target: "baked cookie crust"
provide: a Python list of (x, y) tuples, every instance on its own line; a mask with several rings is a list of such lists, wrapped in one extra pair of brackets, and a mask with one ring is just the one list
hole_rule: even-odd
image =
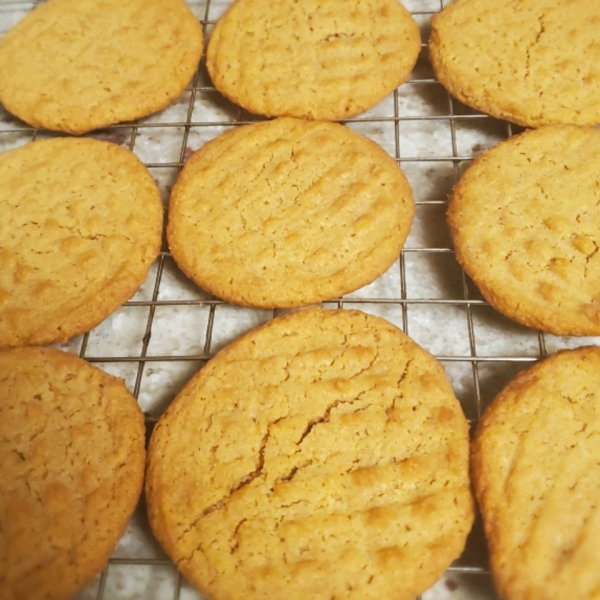
[(552, 124), (594, 125), (600, 122), (600, 45), (598, 41), (598, 30), (600, 26), (600, 3), (594, 1), (536, 0), (457, 0), (432, 18), (432, 29), (429, 44), (430, 59), (437, 78), (451, 94), (467, 105), (498, 118), (506, 119), (525, 127), (536, 127)]
[(162, 240), (163, 208), (159, 190), (149, 172), (133, 153), (114, 144), (91, 139), (58, 138), (34, 142), (0, 155), (0, 300), (0, 346), (42, 345), (64, 340), (92, 329), (131, 297), (145, 280), (149, 269), (159, 252)]
[(182, 0), (76, 0), (50, 0), (38, 6), (6, 34), (0, 43), (0, 101), (7, 110), (32, 126), (76, 134), (80, 134), (116, 123), (137, 119), (163, 109), (180, 95), (196, 71), (203, 49), (203, 35), (200, 23)]
[(411, 15), (398, 0), (360, 0), (350, 3), (313, 0), (236, 0), (219, 19), (209, 39), (206, 64), (213, 83), (223, 95), (252, 113), (268, 116), (287, 116), (323, 120), (339, 120), (358, 114), (373, 106), (407, 79), (418, 58), (421, 40), (419, 30)]
[(380, 318), (356, 311), (311, 308), (278, 318), (240, 338), (217, 354), (183, 389), (156, 425), (150, 442), (146, 486), (150, 522), (159, 542), (194, 586), (215, 600), (230, 598), (399, 599), (410, 600), (432, 585), (462, 550), (473, 519), (468, 469), (468, 425), (440, 364), (393, 325)]
[(0, 351), (0, 519), (0, 585), (2, 600), (67, 600), (103, 569), (113, 548), (121, 536), (137, 503), (142, 487), (145, 457), (145, 431), (143, 414), (121, 379), (110, 376), (76, 356), (45, 348), (21, 348)]
[(600, 335), (600, 215), (598, 208), (600, 201), (600, 130), (575, 126), (548, 126), (512, 137), (480, 155), (463, 174), (451, 195), (447, 217), (456, 251), (456, 258), (476, 284), (487, 301), (499, 311), (522, 324), (560, 335)]
[(213, 294), (232, 303), (261, 307), (296, 307), (334, 298), (368, 284), (388, 269), (398, 257), (412, 223), (414, 204), (409, 184), (395, 161), (375, 143), (339, 124), (281, 118), (276, 120), (235, 128), (206, 143), (186, 164), (172, 192), (169, 211), (168, 240), (174, 259), (187, 276)]
[(600, 597), (600, 572), (597, 565), (600, 552), (600, 373), (600, 348), (584, 347), (576, 350), (563, 351), (522, 372), (497, 396), (482, 418), (472, 448), (472, 467), (474, 483), (490, 549), (492, 572), (500, 597), (510, 600), (571, 600), (575, 598), (594, 600)]

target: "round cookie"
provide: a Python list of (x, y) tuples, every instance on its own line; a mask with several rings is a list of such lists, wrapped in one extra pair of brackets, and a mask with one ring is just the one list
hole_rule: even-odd
[(223, 95), (252, 113), (270, 116), (286, 116), (327, 120), (340, 120), (362, 112), (373, 106), (407, 79), (418, 58), (421, 40), (418, 28), (410, 14), (398, 0), (361, 0), (350, 4), (342, 2), (322, 2), (318, 0), (236, 0), (220, 18), (212, 32), (207, 49), (206, 65), (214, 85)]
[(481, 154), (463, 174), (450, 197), (448, 220), (458, 260), (491, 305), (507, 316), (525, 325), (560, 335), (600, 335), (600, 215), (598, 208), (600, 201), (600, 130), (575, 126), (549, 126), (517, 135)]
[(440, 364), (393, 325), (380, 318), (355, 311), (312, 308), (278, 318), (238, 339), (215, 356), (184, 388), (159, 421), (150, 441), (146, 486), (150, 523), (159, 541), (184, 575), (212, 600), (273, 598), (350, 599), (411, 599), (433, 584), (463, 549), (473, 518), (468, 471), (468, 425)]
[(600, 572), (598, 565), (600, 544), (600, 348), (585, 347), (575, 350), (561, 352), (521, 373), (505, 387), (485, 413), (479, 425), (472, 449), (473, 478), (490, 550), (493, 576), (500, 596), (506, 600), (570, 600), (574, 598), (592, 600), (600, 598)]
[(433, 17), (429, 49), (430, 60), (437, 78), (455, 97), (465, 104), (495, 117), (505, 119), (526, 127), (537, 127), (550, 124), (566, 124), (589, 125), (600, 123), (600, 44), (597, 37), (600, 24), (600, 3), (595, 1), (533, 0), (458, 0)]
[(168, 240), (174, 258), (182, 270), (194, 281), (215, 295), (232, 303), (262, 307), (295, 307), (337, 297), (369, 283), (389, 268), (398, 257), (412, 222), (414, 205), (409, 184), (394, 160), (375, 143), (339, 124), (282, 118), (232, 129), (204, 145), (186, 164), (172, 192), (169, 211)]
[(163, 217), (163, 209), (159, 191), (147, 169), (130, 151), (113, 144), (91, 139), (58, 138), (31, 143), (0, 155), (0, 303), (0, 346), (39, 345), (60, 341), (90, 330), (130, 298), (145, 280), (150, 266), (160, 251)]
[(119, 122), (134, 120), (162, 109), (179, 96), (191, 79), (198, 65), (203, 50), (203, 34), (199, 22), (182, 0), (76, 0), (50, 0), (38, 6), (11, 30), (0, 43), (0, 100), (6, 109), (32, 126), (78, 134)]
[(73, 355), (46, 348), (21, 348), (0, 352), (0, 535), (0, 586), (3, 600), (66, 600), (87, 583), (105, 566), (111, 551), (121, 536), (137, 503), (142, 488), (145, 454), (145, 432), (143, 416), (135, 400), (120, 379), (110, 376)]

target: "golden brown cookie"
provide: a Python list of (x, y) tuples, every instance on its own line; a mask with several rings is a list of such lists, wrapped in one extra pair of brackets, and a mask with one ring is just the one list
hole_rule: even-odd
[(112, 549), (122, 534), (137, 503), (142, 488), (145, 454), (145, 432), (143, 416), (135, 400), (119, 379), (110, 376), (73, 355), (42, 348), (23, 348), (0, 352), (0, 532), (0, 587), (2, 600), (67, 600), (104, 567)]
[(448, 218), (458, 260), (492, 306), (507, 316), (525, 325), (560, 335), (600, 335), (600, 211), (600, 130), (571, 126), (548, 126), (516, 136), (481, 154), (461, 177), (450, 198)]
[(76, 0), (49, 0), (37, 7), (11, 30), (0, 43), (0, 100), (6, 109), (32, 126), (78, 134), (119, 122), (134, 120), (162, 109), (179, 96), (194, 74), (202, 53), (203, 35), (199, 22), (182, 0)]
[(191, 279), (220, 298), (238, 304), (265, 307), (301, 306), (342, 295), (369, 283), (389, 268), (398, 257), (412, 222), (414, 205), (409, 184), (394, 160), (375, 143), (339, 124), (282, 118), (233, 129), (206, 144), (188, 160), (172, 192), (169, 212), (168, 239), (173, 256), (180, 267)]
[(32, 143), (0, 155), (0, 313), (0, 346), (38, 345), (64, 340), (93, 328), (132, 296), (146, 278), (150, 266), (160, 251), (163, 211), (159, 190), (144, 165), (129, 151), (116, 145), (91, 139), (57, 138)]
[(151, 525), (163, 547), (190, 581), (213, 600), (236, 598), (393, 599), (411, 599), (434, 583), (462, 550), (473, 519), (468, 472), (468, 425), (440, 364), (388, 321), (358, 311), (310, 309), (278, 318), (240, 338), (216, 355), (182, 390), (155, 427), (150, 443), (146, 490)]
[(377, 103), (407, 79), (418, 58), (421, 40), (419, 31), (409, 12), (396, 0), (361, 0), (350, 3), (313, 0), (236, 0), (220, 18), (211, 34), (207, 50), (207, 69), (216, 88), (229, 99), (251, 112), (268, 116), (289, 116), (313, 119), (340, 120), (366, 110)]
[(527, 127), (537, 127), (549, 124), (566, 124), (589, 125), (600, 123), (600, 46), (598, 32), (600, 25), (600, 3), (596, 1), (576, 0), (457, 0), (433, 17), (429, 49), (430, 59), (438, 80), (461, 102), (495, 117), (505, 119)]
[(600, 570), (597, 565), (600, 554), (600, 347), (585, 347), (575, 350), (561, 352), (521, 373), (501, 392), (482, 417), (472, 449), (474, 483), (490, 548), (492, 570), (499, 595), (506, 600), (597, 600), (600, 596)]

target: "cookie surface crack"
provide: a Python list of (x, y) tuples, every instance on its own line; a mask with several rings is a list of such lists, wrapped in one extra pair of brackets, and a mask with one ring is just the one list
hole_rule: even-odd
[(301, 445), (304, 440), (311, 432), (316, 426), (320, 424), (329, 422), (331, 411), (339, 405), (342, 404), (350, 404), (355, 401), (354, 399), (349, 401), (337, 400), (328, 406), (322, 416), (315, 419), (310, 420), (301, 435), (299, 439), (296, 443), (297, 446)]
[(544, 19), (544, 15), (540, 15), (538, 19), (538, 23), (539, 29), (532, 43), (528, 47), (525, 52), (526, 61), (525, 68), (525, 82), (529, 79), (530, 75), (531, 61), (531, 52), (535, 46), (539, 43), (541, 37), (545, 31)]

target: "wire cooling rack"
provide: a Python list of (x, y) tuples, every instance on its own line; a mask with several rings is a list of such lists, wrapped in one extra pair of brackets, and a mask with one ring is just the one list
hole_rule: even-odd
[[(394, 267), (372, 284), (326, 305), (359, 309), (383, 316), (400, 327), (442, 362), (471, 424), (475, 425), (486, 405), (516, 372), (560, 348), (582, 346), (590, 340), (557, 337), (527, 329), (507, 320), (490, 308), (456, 263), (445, 223), (446, 196), (473, 156), (517, 132), (515, 127), (471, 110), (449, 96), (433, 76), (426, 52), (430, 17), (445, 6), (444, 0), (403, 0), (422, 30), (422, 54), (409, 80), (373, 109), (345, 122), (349, 127), (375, 140), (396, 159), (411, 183), (418, 211), (407, 243)], [(129, 302), (94, 330), (60, 347), (76, 353), (107, 371), (124, 379), (145, 412), (149, 430), (181, 387), (213, 354), (240, 334), (276, 316), (277, 312), (230, 306), (200, 290), (178, 271), (165, 245), (145, 284)], [(89, 135), (128, 147), (146, 164), (160, 188), (166, 205), (171, 187), (186, 159), (203, 143), (234, 126), (259, 120), (221, 97), (210, 82), (203, 63), (180, 99), (166, 110), (135, 123), (116, 125)], [(142, 503), (134, 515), (128, 530), (113, 552), (107, 568), (76, 599), (81, 600), (196, 600), (202, 597), (190, 587), (150, 534)], [(453, 599), (494, 600), (481, 526), (477, 523), (462, 557), (454, 563), (436, 586), (421, 596), (423, 600)], [(0, 152), (54, 134), (30, 128), (0, 109)], [(204, 27), (205, 38), (229, 2), (221, 0), (191, 0), (187, 2)], [(2, 35), (32, 8), (36, 2), (0, 0), (0, 31)]]

